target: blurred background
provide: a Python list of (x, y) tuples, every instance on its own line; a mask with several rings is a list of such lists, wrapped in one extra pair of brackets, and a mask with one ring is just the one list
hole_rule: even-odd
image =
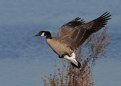
[(61, 64), (62, 62), (48, 46), (45, 42), (44, 38), (37, 37), (33, 36), (41, 30), (47, 30), (51, 32), (54, 36), (59, 30), (60, 26), (76, 17), (80, 17), (86, 21), (88, 22), (89, 21), (94, 19), (98, 17), (102, 14), (107, 11), (111, 13), (112, 14), (112, 18), (108, 23), (107, 27), (109, 28), (109, 33), (111, 37), (111, 42), (107, 49), (106, 50), (106, 54), (103, 58), (99, 59), (93, 69), (93, 75), (95, 83), (96, 86), (121, 86), (121, 66), (120, 68), (121, 62), (121, 52), (120, 54), (121, 48), (121, 23), (120, 25), (121, 19), (121, 5), (120, 7), (121, 0), (50, 0), (0, 0), (0, 86), (43, 86), (43, 83), (42, 78), (48, 75), (54, 71), (54, 64)]

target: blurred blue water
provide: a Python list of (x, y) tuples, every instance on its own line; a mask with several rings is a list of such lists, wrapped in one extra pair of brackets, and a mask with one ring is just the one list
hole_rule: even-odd
[[(86, 20), (84, 21), (89, 21), (100, 16), (103, 12), (107, 11), (111, 12), (112, 16), (112, 18), (109, 22), (107, 26), (109, 27), (109, 33), (111, 37), (111, 42), (106, 51), (106, 55), (104, 59), (98, 61), (94, 69), (94, 75), (96, 83), (96, 86), (120, 86), (121, 84), (120, 80), (121, 78), (121, 69), (119, 65), (121, 65), (121, 52), (120, 54), (121, 48), (121, 23), (120, 25), (121, 19), (121, 14), (120, 9), (121, 11), (121, 5), (120, 7), (121, 0), (109, 1), (111, 0), (103, 0), (99, 1), (95, 0), (77, 0), (79, 1), (73, 0), (51, 0), (53, 1), (45, 0), (9, 0), (11, 1), (4, 0), (0, 0), (0, 71), (0, 86), (42, 86), (42, 81), (41, 77), (48, 74), (52, 73), (53, 69), (54, 69), (53, 65), (55, 64), (55, 60), (58, 64), (61, 64), (61, 60), (57, 58), (57, 54), (56, 56), (51, 49), (47, 46), (44, 40), (44, 38), (36, 37), (34, 35), (41, 30), (48, 30), (55, 35), (59, 30), (60, 26), (78, 16), (84, 19)], [(113, 78), (117, 78), (115, 82)], [(102, 74), (105, 73), (104, 75)]]

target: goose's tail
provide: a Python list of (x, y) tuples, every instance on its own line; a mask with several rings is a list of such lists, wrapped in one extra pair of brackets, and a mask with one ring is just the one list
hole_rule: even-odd
[(73, 52), (71, 56), (72, 57), (70, 57), (66, 55), (65, 54), (64, 58), (71, 62), (72, 66), (77, 67), (75, 68), (80, 68), (81, 66), (80, 62), (76, 60), (75, 56), (76, 58), (76, 56), (74, 52)]
[(80, 68), (81, 66), (80, 62), (78, 61), (77, 60), (77, 65), (71, 62), (72, 66), (77, 67), (75, 68)]

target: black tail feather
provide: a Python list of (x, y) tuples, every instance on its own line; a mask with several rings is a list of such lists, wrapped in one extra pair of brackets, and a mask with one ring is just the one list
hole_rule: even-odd
[(77, 60), (78, 64), (79, 65), (75, 65), (75, 64), (71, 62), (71, 65), (77, 68), (80, 68), (81, 66), (80, 62), (78, 61)]

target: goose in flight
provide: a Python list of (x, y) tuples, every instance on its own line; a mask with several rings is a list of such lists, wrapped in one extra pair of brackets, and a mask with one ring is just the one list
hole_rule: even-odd
[(44, 36), (46, 37), (46, 41), (47, 43), (52, 49), (59, 57), (60, 58), (64, 58), (68, 60), (74, 67), (79, 68), (81, 67), (80, 62), (76, 59), (76, 55), (74, 51), (78, 49), (86, 40), (90, 35), (96, 32), (102, 28), (106, 25), (109, 19), (111, 19), (111, 14), (108, 12), (106, 12), (99, 17), (89, 22), (86, 22), (82, 20), (82, 19), (78, 17), (67, 23), (62, 26), (56, 37), (52, 37), (50, 32), (48, 31), (41, 31), (34, 36)]

